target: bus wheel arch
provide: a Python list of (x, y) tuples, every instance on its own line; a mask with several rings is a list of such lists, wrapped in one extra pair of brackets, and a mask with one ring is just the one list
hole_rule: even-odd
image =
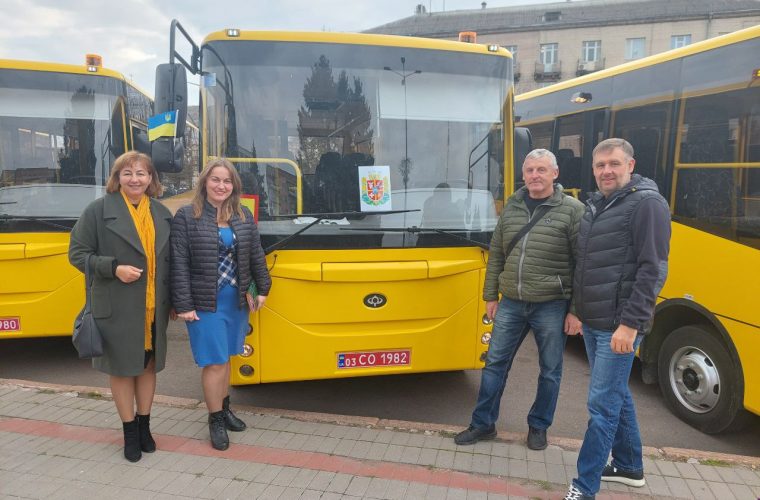
[(723, 326), (709, 311), (690, 301), (676, 300), (659, 304), (655, 317), (654, 327), (646, 339), (641, 355), (645, 366), (656, 367), (657, 379), (664, 398), (672, 412), (690, 425), (706, 433), (713, 434), (738, 429), (747, 422), (748, 413), (743, 409), (744, 379), (738, 355)]

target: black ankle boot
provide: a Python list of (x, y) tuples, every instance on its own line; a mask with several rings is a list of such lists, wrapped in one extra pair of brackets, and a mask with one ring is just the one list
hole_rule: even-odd
[(226, 396), (223, 401), (223, 408), (224, 420), (226, 429), (231, 431), (238, 432), (245, 430), (246, 426), (245, 422), (233, 414), (233, 413), (230, 409), (230, 405), (229, 396)]
[(208, 418), (210, 438), (213, 448), (220, 450), (226, 450), (229, 446), (229, 440), (225, 426), (224, 411), (221, 410), (217, 412), (210, 413)]
[(156, 444), (150, 432), (150, 414), (144, 415), (137, 414), (136, 419), (138, 423), (140, 445), (142, 452), (151, 453), (155, 452), (156, 448)]
[(140, 460), (142, 456), (138, 424), (137, 419), (130, 422), (123, 422), (124, 442), (124, 455), (127, 460), (131, 462), (136, 462)]

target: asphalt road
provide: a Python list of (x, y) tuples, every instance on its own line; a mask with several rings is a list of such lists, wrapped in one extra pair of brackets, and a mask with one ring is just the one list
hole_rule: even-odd
[[(269, 384), (233, 388), (232, 402), (265, 407), (449, 424), (467, 426), (477, 395), (480, 371), (453, 372)], [(671, 414), (665, 406), (658, 387), (642, 384), (635, 364), (631, 384), (636, 403), (644, 444), (656, 447), (676, 447), (753, 456), (760, 456), (760, 417), (756, 417), (746, 429), (734, 434), (706, 435), (688, 426)], [(90, 368), (89, 362), (78, 360), (69, 338), (0, 340), (0, 378), (13, 378), (53, 383), (107, 387), (107, 376)], [(582, 439), (587, 420), (586, 397), (589, 371), (581, 340), (570, 339), (566, 350), (564, 375), (554, 424), (548, 433), (555, 436)], [(514, 432), (527, 432), (526, 416), (534, 397), (538, 372), (535, 344), (529, 335), (515, 359), (502, 403), (498, 429)], [(170, 329), (167, 369), (159, 374), (157, 392), (161, 394), (201, 399), (200, 370), (194, 364), (183, 327), (175, 322)]]

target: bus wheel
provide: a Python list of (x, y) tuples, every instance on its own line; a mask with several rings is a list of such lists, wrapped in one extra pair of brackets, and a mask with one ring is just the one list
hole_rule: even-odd
[(677, 416), (692, 426), (708, 434), (714, 434), (730, 430), (736, 430), (747, 422), (749, 414), (743, 408), (743, 379), (739, 368), (734, 366), (726, 347), (712, 334), (710, 328), (700, 325), (691, 325), (678, 328), (665, 338), (660, 350), (658, 360), (658, 376), (660, 388), (669, 407)]

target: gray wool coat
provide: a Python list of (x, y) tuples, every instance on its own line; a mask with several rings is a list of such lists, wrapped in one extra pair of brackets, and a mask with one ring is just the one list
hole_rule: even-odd
[[(147, 271), (136, 281), (128, 284), (122, 282), (113, 273), (115, 258), (118, 263), (146, 269), (146, 257), (131, 215), (120, 193), (110, 193), (91, 203), (84, 211), (72, 230), (69, 249), (69, 262), (83, 273), (86, 259), (90, 258), (90, 269), (93, 276), (91, 310), (104, 340), (104, 355), (93, 360), (93, 366), (100, 371), (116, 376), (138, 376), (144, 371), (144, 338), (145, 302)], [(156, 274), (155, 359), (155, 371), (161, 371), (165, 365), (167, 340), (166, 331), (171, 305), (169, 285), (170, 253), (169, 239), (172, 216), (168, 209), (156, 200), (150, 199), (150, 209), (155, 229)]]

